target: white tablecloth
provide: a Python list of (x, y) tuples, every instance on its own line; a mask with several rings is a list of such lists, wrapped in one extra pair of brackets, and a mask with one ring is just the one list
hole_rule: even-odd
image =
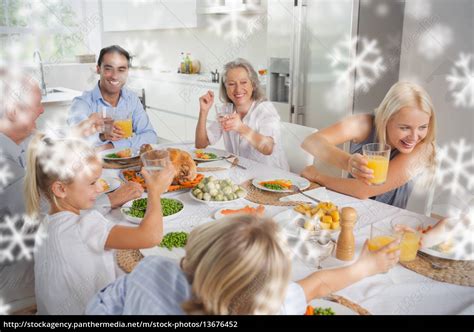
[[(354, 302), (359, 304), (373, 314), (465, 314), (474, 315), (474, 288), (454, 285), (435, 281), (411, 271), (399, 264), (387, 273), (373, 276), (360, 281), (336, 293), (349, 299)], [(354, 233), (356, 240), (357, 253), (359, 253), (364, 242), (368, 238), (370, 230), (370, 224), (375, 223), (381, 224), (389, 223), (392, 218), (398, 214), (408, 214), (415, 215), (424, 220), (432, 220), (427, 217), (371, 200), (361, 200), (334, 192), (328, 190), (329, 200), (340, 207), (351, 206), (357, 210), (358, 218)], [(164, 224), (165, 233), (180, 230), (189, 232), (195, 227), (203, 223), (213, 221), (212, 217), (220, 206), (209, 206), (191, 199), (188, 192), (164, 194), (166, 198), (170, 196), (178, 198), (184, 202), (184, 210), (180, 216)], [(274, 177), (283, 178), (292, 174), (276, 168), (272, 168), (244, 158), (240, 158), (239, 163), (247, 168), (246, 170), (236, 167), (227, 171), (211, 172), (216, 178), (229, 178), (237, 184), (256, 177)], [(296, 257), (293, 260), (293, 280), (298, 280), (317, 270), (315, 266), (311, 266)], [(332, 257), (322, 262), (322, 268), (330, 268), (350, 264)], [(128, 223), (121, 214), (118, 208), (107, 214), (108, 218), (118, 223)], [(288, 207), (274, 206), (266, 206), (266, 215), (273, 216), (289, 208)], [(113, 176), (118, 177), (119, 170), (104, 169), (104, 176)], [(193, 145), (172, 145), (184, 149), (190, 149)]]

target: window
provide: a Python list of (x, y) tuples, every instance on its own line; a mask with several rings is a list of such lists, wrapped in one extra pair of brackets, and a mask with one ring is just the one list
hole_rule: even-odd
[(90, 34), (99, 33), (101, 22), (98, 5), (91, 5), (91, 1), (83, 0), (0, 0), (0, 59), (7, 62), (13, 61), (32, 62), (34, 50), (40, 50), (44, 63), (56, 63), (73, 62), (77, 54), (91, 54), (96, 52), (92, 44), (98, 40)]

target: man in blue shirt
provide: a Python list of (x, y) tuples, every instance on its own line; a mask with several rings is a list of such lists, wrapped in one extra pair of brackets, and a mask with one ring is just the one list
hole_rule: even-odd
[(142, 144), (152, 144), (157, 142), (157, 136), (139, 99), (133, 92), (124, 87), (127, 80), (130, 62), (130, 56), (128, 52), (119, 46), (113, 45), (102, 49), (99, 56), (97, 68), (97, 73), (101, 76), (98, 84), (90, 91), (83, 92), (83, 95), (74, 99), (70, 109), (68, 120), (68, 125), (75, 125), (89, 117), (92, 113), (97, 112), (102, 113), (104, 107), (110, 108), (115, 107), (114, 111), (115, 115), (125, 119), (131, 116), (134, 135), (129, 138), (125, 138), (123, 130), (115, 125), (111, 133), (99, 133), (92, 135), (89, 139), (102, 150), (116, 148), (126, 148), (130, 147), (138, 150)]

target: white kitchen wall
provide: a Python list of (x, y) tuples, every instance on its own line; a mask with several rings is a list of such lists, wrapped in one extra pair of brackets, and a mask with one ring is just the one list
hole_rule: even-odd
[[(176, 72), (180, 59), (180, 52), (191, 53), (192, 58), (200, 61), (202, 67), (200, 72), (208, 72), (217, 69), (221, 72), (223, 64), (237, 57), (247, 58), (257, 68), (265, 68), (266, 58), (266, 24), (262, 24), (266, 18), (264, 13), (263, 16), (255, 15), (246, 15), (245, 20), (241, 20), (233, 27), (231, 15), (207, 15), (201, 18), (200, 23), (201, 27), (185, 29), (173, 29), (138, 31), (116, 32), (103, 32), (102, 41), (104, 46), (117, 44), (127, 49), (135, 56), (134, 65), (151, 67), (155, 72), (166, 71)], [(229, 20), (221, 25), (222, 31), (216, 28), (216, 20)], [(237, 33), (237, 37), (232, 34), (233, 28)]]
[[(474, 157), (474, 101), (472, 76), (474, 63), (474, 40), (472, 36), (474, 29), (474, 3), (470, 0), (445, 1), (441, 0), (406, 1), (400, 67), (400, 80), (409, 80), (421, 84), (431, 96), (435, 105), (437, 121), (437, 142), (440, 152), (444, 152), (440, 161), (440, 169), (442, 176), (435, 187), (432, 212), (441, 215), (450, 215), (465, 211), (470, 206), (474, 210), (474, 167), (473, 163)], [(463, 79), (456, 88), (451, 88), (448, 80), (451, 75)], [(455, 93), (460, 91), (465, 84), (464, 98), (455, 99)], [(419, 192), (421, 199), (426, 193), (426, 187)], [(461, 66), (461, 58), (466, 62), (464, 72)]]

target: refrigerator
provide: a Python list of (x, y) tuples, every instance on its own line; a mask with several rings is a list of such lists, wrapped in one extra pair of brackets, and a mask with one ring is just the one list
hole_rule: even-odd
[(398, 69), (403, 21), (403, 1), (380, 0), (376, 2), (365, 0), (269, 0), (268, 5), (267, 32), (267, 96), (277, 109), (282, 121), (294, 123), (318, 129), (326, 127), (351, 114), (366, 112), (371, 112), (380, 102), (390, 86), (398, 80)]
[[(357, 24), (359, 0), (278, 0), (268, 2), (267, 35), (267, 96), (277, 109), (282, 121), (294, 123), (320, 129), (337, 121), (343, 116), (352, 113), (352, 85), (350, 77), (345, 88), (341, 88), (337, 91), (332, 91), (338, 80), (338, 73), (344, 69), (344, 64), (340, 63), (337, 68), (332, 65), (331, 53), (336, 49), (338, 44), (354, 36), (357, 32)], [(332, 97), (337, 106), (330, 101)], [(347, 70), (351, 63), (347, 63)]]

